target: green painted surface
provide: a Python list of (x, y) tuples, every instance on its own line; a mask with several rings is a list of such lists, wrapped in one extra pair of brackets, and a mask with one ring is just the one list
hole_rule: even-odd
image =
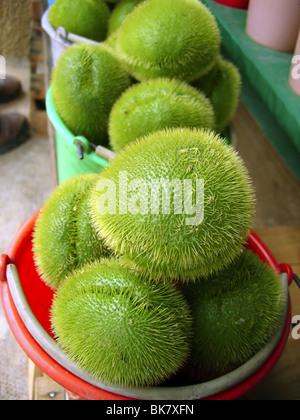
[(289, 87), (289, 77), (291, 65), (292, 54), (278, 52), (265, 47), (252, 40), (246, 32), (247, 10), (234, 9), (217, 3), (212, 0), (202, 0), (207, 5), (216, 17), (221, 30), (223, 54), (226, 58), (232, 60), (239, 68), (243, 77), (243, 84), (242, 99), (256, 119), (266, 135), (283, 159), (300, 179), (300, 97)]

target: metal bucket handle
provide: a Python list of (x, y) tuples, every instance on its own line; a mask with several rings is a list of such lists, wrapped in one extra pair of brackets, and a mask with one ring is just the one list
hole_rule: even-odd
[(97, 45), (101, 45), (101, 43), (92, 40), (75, 34), (67, 31), (64, 27), (58, 27), (56, 31), (56, 36), (60, 37), (62, 41), (71, 45), (75, 43), (87, 43)]

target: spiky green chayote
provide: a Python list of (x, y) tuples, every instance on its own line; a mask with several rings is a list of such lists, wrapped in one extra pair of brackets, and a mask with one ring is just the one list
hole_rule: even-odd
[(58, 291), (55, 297), (51, 313), (53, 330), (59, 344), (74, 361), (85, 371), (104, 382), (120, 386), (144, 386), (158, 384), (173, 374), (185, 363), (189, 354), (191, 331), (191, 319), (188, 306), (179, 290), (172, 284), (154, 284), (134, 272), (125, 270), (114, 259), (88, 265), (73, 273)]
[(110, 11), (106, 3), (102, 0), (75, 0), (57, 0), (51, 7), (49, 11), (49, 22), (55, 30), (59, 27), (64, 27), (67, 31), (95, 41), (101, 42), (106, 38), (108, 29), (108, 23), (110, 16)]
[(241, 76), (237, 67), (232, 63), (220, 57), (215, 66), (209, 73), (196, 81), (193, 85), (206, 94), (206, 96), (210, 99), (215, 111), (216, 119), (216, 130), (221, 133), (226, 127), (235, 113), (237, 108), (241, 91)]
[(52, 81), (52, 92), (53, 102), (58, 113), (68, 128), (75, 136), (79, 135), (85, 137), (90, 141), (98, 145), (100, 144), (104, 146), (108, 144), (108, 121), (110, 112), (113, 105), (122, 93), (125, 90), (130, 86), (131, 82), (130, 78), (110, 49), (103, 45), (78, 44), (69, 48), (60, 58), (53, 72)]
[(175, 78), (191, 82), (208, 72), (212, 67), (219, 56), (221, 39), (219, 29), (215, 18), (204, 4), (196, 0), (146, 0), (132, 11), (120, 28), (116, 46), (116, 51), (133, 77), (140, 81), (161, 77)]
[(126, 145), (137, 139), (153, 132), (167, 128), (184, 127), (195, 127), (213, 129), (215, 124), (215, 120), (214, 111), (210, 102), (201, 92), (184, 82), (173, 79), (160, 78), (136, 84), (124, 92), (116, 102), (111, 111), (109, 123), (109, 132), (110, 144), (114, 151), (118, 152), (123, 149)]
[(201, 275), (207, 275), (228, 265), (239, 255), (253, 225), (255, 201), (254, 190), (245, 165), (238, 153), (218, 135), (210, 130), (180, 128), (155, 132), (126, 146), (102, 173), (96, 186), (92, 189), (90, 205), (92, 222), (102, 239), (119, 255), (123, 265), (127, 267), (132, 267), (148, 277), (156, 279), (175, 279), (181, 281), (195, 280)]
[(110, 255), (109, 250), (99, 238), (92, 226), (88, 208), (89, 194), (93, 185), (98, 181), (98, 174), (86, 174), (76, 176), (65, 182), (55, 189), (46, 202), (39, 215), (34, 229), (33, 240), (33, 246), (34, 260), (38, 273), (46, 284), (53, 289), (57, 289), (65, 280), (66, 277), (75, 269), (87, 263), (98, 259), (105, 258)]
[(280, 278), (274, 270), (263, 262), (258, 256), (251, 251), (245, 250), (241, 256), (229, 267), (216, 275), (188, 285), (183, 285), (182, 290), (191, 308), (193, 319), (193, 332), (191, 362), (191, 366), (195, 374), (204, 381), (221, 376), (237, 368), (248, 361), (265, 346), (283, 323), (284, 313), (287, 303), (287, 297)]
[(119, 28), (125, 20), (130, 13), (134, 10), (136, 6), (145, 0), (123, 0), (119, 2), (118, 2), (111, 14), (108, 25), (108, 34), (109, 36)]

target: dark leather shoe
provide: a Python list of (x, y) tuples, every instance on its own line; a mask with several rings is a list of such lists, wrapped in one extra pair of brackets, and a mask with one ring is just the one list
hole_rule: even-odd
[(12, 76), (7, 76), (6, 79), (0, 79), (0, 103), (5, 103), (10, 101), (18, 97), (21, 93), (22, 89), (21, 84), (18, 79)]
[(0, 154), (3, 154), (17, 147), (27, 140), (30, 131), (29, 124), (26, 118), (20, 114), (12, 113), (13, 114), (0, 115)]

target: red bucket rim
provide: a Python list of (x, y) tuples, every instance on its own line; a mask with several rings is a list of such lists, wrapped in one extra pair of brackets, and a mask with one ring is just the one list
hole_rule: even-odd
[(229, 7), (243, 9), (248, 9), (249, 5), (249, 0), (213, 0), (216, 2)]
[[(34, 339), (29, 332), (23, 322), (13, 301), (7, 282), (2, 280), (6, 277), (5, 273), (7, 264), (14, 264), (15, 260), (14, 256), (22, 244), (24, 238), (31, 234), (39, 211), (37, 211), (28, 221), (24, 223), (13, 239), (8, 249), (7, 254), (1, 257), (1, 296), (3, 308), (7, 321), (14, 336), (20, 346), (27, 356), (48, 376), (67, 390), (85, 400), (133, 400), (133, 398), (120, 395), (98, 388), (69, 372), (50, 356), (46, 352)], [(291, 307), (289, 302), (287, 318), (282, 336), (276, 348), (267, 361), (258, 371), (248, 378), (237, 385), (216, 395), (206, 398), (208, 400), (235, 400), (243, 396), (261, 382), (275, 366), (284, 350), (287, 341), (289, 336), (291, 319)], [(252, 250), (271, 266), (276, 272), (281, 273), (281, 269), (267, 247), (254, 232), (251, 232), (246, 247)]]

